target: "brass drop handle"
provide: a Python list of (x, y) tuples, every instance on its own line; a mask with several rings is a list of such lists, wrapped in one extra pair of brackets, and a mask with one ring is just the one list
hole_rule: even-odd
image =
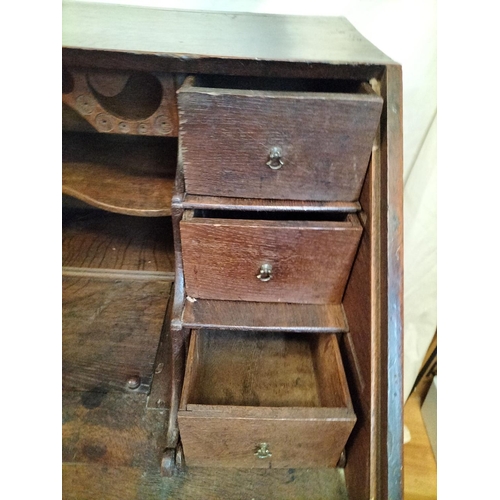
[(271, 169), (276, 170), (280, 169), (284, 164), (283, 160), (281, 159), (282, 157), (282, 149), (279, 147), (272, 147), (269, 153), (269, 161), (266, 163)]
[(258, 447), (257, 446), (257, 451), (253, 454), (256, 456), (260, 459), (270, 458), (272, 455), (268, 448), (268, 443), (260, 443)]
[(259, 273), (256, 277), (261, 281), (265, 282), (269, 281), (272, 277), (272, 265), (270, 264), (262, 264), (260, 268)]

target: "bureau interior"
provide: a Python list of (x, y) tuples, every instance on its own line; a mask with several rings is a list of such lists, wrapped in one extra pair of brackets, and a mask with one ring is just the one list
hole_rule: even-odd
[(307, 407), (352, 408), (337, 340), (334, 334), (310, 334), (306, 333), (203, 330), (192, 330), (181, 407), (192, 404), (203, 405), (259, 407)]
[[(377, 376), (378, 365), (375, 359), (378, 347), (371, 334), (371, 324), (378, 305), (372, 302), (373, 275), (370, 271), (377, 257), (370, 234), (365, 230), (378, 215), (377, 197), (372, 195), (380, 188), (370, 160), (359, 199), (362, 215), (348, 204), (336, 211), (331, 208), (300, 209), (295, 202), (283, 202), (280, 209), (253, 209), (250, 204), (230, 210), (201, 208), (184, 210), (183, 222), (190, 221), (237, 224), (239, 220), (247, 224), (263, 221), (263, 226), (273, 227), (289, 223), (301, 228), (340, 228), (358, 232), (341, 275), (343, 284), (334, 303), (341, 304), (350, 330), (339, 335), (327, 334), (193, 330), (187, 359), (180, 408), (198, 407), (278, 408), (284, 412), (294, 408), (315, 412), (347, 410), (353, 422), (358, 420), (346, 444), (347, 465), (346, 480), (358, 477), (365, 462), (372, 437), (366, 437), (375, 423), (374, 410), (378, 403), (370, 398), (369, 391), (373, 377)], [(152, 137), (129, 134), (96, 133), (86, 123), (71, 116), (71, 112), (67, 112), (63, 136), (63, 193), (70, 196), (63, 201), (63, 265), (66, 273), (77, 273), (93, 276), (96, 270), (119, 278), (135, 276), (139, 279), (173, 280), (174, 270), (171, 206), (177, 162), (178, 137)], [(260, 91), (373, 94), (372, 88), (366, 82), (323, 79), (319, 80), (201, 75), (195, 78), (195, 85), (225, 89)], [(310, 244), (303, 254), (327, 262), (339, 261), (326, 255), (325, 249), (336, 245)], [(313, 302), (304, 296), (305, 287), (291, 286), (298, 293), (286, 302)], [(225, 259), (223, 271), (210, 275), (209, 288), (212, 295), (216, 286), (214, 275), (223, 277), (228, 265)], [(280, 268), (277, 262), (269, 287), (279, 283)], [(251, 300), (277, 300), (273, 292), (267, 299), (260, 290)], [(321, 270), (324, 281), (333, 282), (328, 273), (334, 266)], [(207, 249), (205, 245), (200, 256), (190, 260), (199, 266)], [(248, 273), (253, 284), (259, 267)], [(261, 241), (263, 235), (259, 231), (251, 241)], [(306, 275), (314, 274), (315, 267), (309, 266)], [(320, 298), (314, 302), (323, 303), (331, 299)], [(227, 290), (227, 282), (223, 282), (220, 289)], [(101, 99), (112, 112), (111, 104)], [(296, 281), (297, 272), (289, 275)], [(234, 299), (234, 290), (228, 297)]]

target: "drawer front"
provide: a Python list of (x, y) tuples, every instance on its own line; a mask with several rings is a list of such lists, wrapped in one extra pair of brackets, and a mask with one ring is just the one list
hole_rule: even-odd
[(350, 214), (347, 222), (267, 221), (219, 219), (194, 219), (181, 221), (180, 226), (186, 293), (191, 297), (208, 299), (253, 301), (258, 302), (321, 303), (340, 303), (362, 232), (357, 216)]
[(217, 467), (268, 468), (309, 467), (335, 467), (352, 429), (355, 419), (331, 420), (272, 420), (253, 418), (246, 418), (196, 417), (195, 412), (179, 411), (178, 422), (187, 466)]
[(381, 98), (373, 94), (351, 94), (251, 91), (224, 89), (206, 89), (188, 86), (179, 92), (178, 103), (180, 114), (180, 136), (186, 191), (191, 194), (254, 198), (353, 202), (358, 199), (367, 168), (383, 102)]

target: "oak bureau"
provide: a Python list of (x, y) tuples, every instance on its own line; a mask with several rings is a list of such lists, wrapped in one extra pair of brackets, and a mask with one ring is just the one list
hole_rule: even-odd
[[(63, 9), (63, 216), (63, 262), (67, 280), (97, 280), (103, 293), (127, 283), (114, 300), (128, 313), (118, 311), (111, 321), (128, 325), (137, 343), (128, 340), (102, 357), (123, 367), (113, 374), (118, 390), (145, 394), (147, 407), (162, 408), (165, 421), (158, 467), (169, 482), (195, 468), (275, 469), (339, 469), (348, 499), (402, 499), (402, 117), (401, 68), (367, 41), (345, 19), (165, 10), (71, 3)], [(86, 243), (82, 227), (96, 238), (96, 226), (107, 243), (93, 247), (91, 260), (74, 264)], [(68, 299), (67, 325), (75, 325), (75, 303)], [(73, 384), (85, 386), (85, 379), (68, 378)], [(99, 333), (99, 342), (105, 342), (107, 333)]]

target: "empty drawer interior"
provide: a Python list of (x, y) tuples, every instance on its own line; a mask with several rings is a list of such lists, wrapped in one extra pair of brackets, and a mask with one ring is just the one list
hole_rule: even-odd
[(272, 333), (199, 330), (192, 332), (181, 404), (183, 408), (201, 405), (260, 407), (352, 408), (337, 340), (335, 334)]

